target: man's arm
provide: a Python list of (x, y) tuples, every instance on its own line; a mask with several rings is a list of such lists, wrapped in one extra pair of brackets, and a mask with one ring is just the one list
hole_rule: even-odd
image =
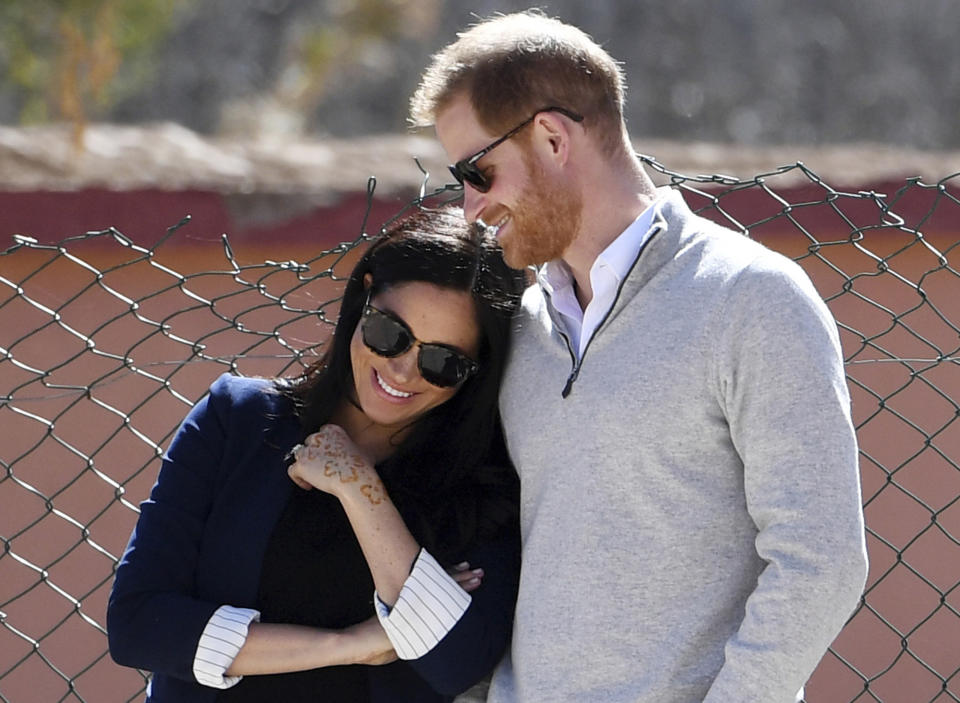
[(856, 439), (850, 415), (850, 405), (836, 324), (808, 278), (793, 264), (772, 256), (743, 272), (730, 294), (718, 333), (717, 359), (724, 406), (734, 444), (743, 461), (746, 504), (758, 530), (756, 549), (766, 565), (746, 603), (743, 622), (725, 647), (725, 661), (704, 703), (746, 702), (767, 703), (792, 702), (859, 601), (867, 573)]

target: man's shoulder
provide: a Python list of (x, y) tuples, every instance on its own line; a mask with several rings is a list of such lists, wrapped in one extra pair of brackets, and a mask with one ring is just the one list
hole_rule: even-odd
[(751, 238), (748, 234), (736, 230), (701, 215), (689, 212), (687, 217), (682, 218), (682, 232), (680, 236), (679, 248), (681, 252), (686, 251), (699, 259), (701, 266), (716, 266), (734, 273), (748, 273), (777, 272), (792, 275), (803, 275), (801, 267), (793, 260), (764, 243)]
[(667, 235), (663, 244), (670, 247), (674, 273), (678, 280), (684, 281), (685, 289), (692, 294), (695, 289), (717, 300), (728, 299), (728, 293), (737, 299), (790, 301), (799, 298), (815, 299), (819, 297), (805, 270), (794, 260), (745, 234), (692, 211), (677, 191), (666, 194), (662, 213), (667, 224)]

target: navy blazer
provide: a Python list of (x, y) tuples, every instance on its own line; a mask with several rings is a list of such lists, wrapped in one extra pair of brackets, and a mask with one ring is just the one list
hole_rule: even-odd
[[(141, 504), (141, 514), (119, 565), (108, 604), (107, 625), (110, 654), (117, 663), (153, 672), (148, 698), (153, 703), (212, 703), (219, 690), (197, 684), (192, 671), (197, 644), (210, 617), (222, 604), (255, 609), (261, 565), (270, 536), (294, 486), (287, 474), (286, 452), (304, 436), (286, 398), (271, 391), (270, 381), (223, 375), (214, 382), (209, 392), (188, 414), (170, 445), (150, 497)], [(519, 574), (519, 534), (513, 531), (499, 540), (474, 547), (463, 558), (485, 570), (482, 586), (473, 592), (471, 604), (456, 625), (437, 646), (421, 659), (369, 668), (374, 701), (448, 701), (490, 673), (509, 643)]]

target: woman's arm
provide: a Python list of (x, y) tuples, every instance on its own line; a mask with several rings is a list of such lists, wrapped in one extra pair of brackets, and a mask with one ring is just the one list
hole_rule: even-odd
[(390, 642), (375, 616), (361, 623), (341, 630), (329, 630), (305, 626), (285, 624), (251, 623), (246, 641), (227, 671), (229, 675), (264, 674), (291, 672), (338, 665), (357, 664), (380, 665), (396, 660), (396, 655)]
[(197, 646), (193, 669), (196, 681), (205, 686), (220, 689), (231, 688), (246, 674), (277, 674), (345, 664), (361, 664), (376, 665), (394, 661), (397, 657), (385, 632), (375, 617), (351, 627), (335, 630), (282, 623), (259, 623), (259, 611), (222, 605), (210, 619)]
[(201, 544), (208, 515), (217, 490), (217, 468), (221, 461), (229, 415), (231, 380), (222, 377), (211, 388), (211, 393), (196, 404), (181, 425), (164, 458), (157, 481), (148, 500), (141, 504), (141, 513), (116, 573), (107, 608), (107, 629), (111, 656), (119, 664), (172, 675), (187, 680), (193, 679), (193, 661), (198, 641), (208, 621), (221, 604), (194, 596), (195, 574), (201, 555)]
[[(429, 565), (436, 564), (426, 552), (422, 552), (387, 495), (372, 465), (353, 444), (340, 427), (326, 426), (293, 453), (297, 461), (289, 469), (290, 477), (303, 488), (317, 488), (337, 496), (343, 505), (370, 566), (381, 600), (402, 607), (397, 602), (405, 588), (410, 589), (411, 563), (427, 565), (414, 577), (434, 580), (433, 593), (442, 593), (453, 584), (455, 591), (470, 591), (470, 600), (430, 646), (411, 658), (400, 651), (405, 643), (394, 641), (399, 653), (439, 694), (454, 695), (465, 690), (489, 673), (503, 655), (510, 638), (519, 576), (520, 542), (518, 529), (505, 530), (499, 538), (476, 546), (467, 556), (470, 565), (484, 567), (463, 572), (453, 578)], [(412, 608), (423, 608), (419, 598), (410, 598)]]
[(520, 537), (518, 528), (505, 529), (498, 538), (478, 544), (466, 555), (471, 564), (484, 565), (484, 575), (481, 585), (471, 593), (472, 601), (463, 615), (438, 645), (423, 656), (407, 663), (438, 692), (445, 695), (459, 694), (490, 673), (501, 659), (510, 643), (519, 580), (520, 564)]
[[(229, 448), (242, 457), (245, 443), (262, 446), (262, 419), (267, 413), (262, 385), (223, 375), (187, 416), (166, 454), (155, 486), (141, 508), (141, 515), (117, 571), (107, 608), (108, 634), (111, 656), (120, 664), (169, 675), (215, 687), (227, 687), (236, 681), (224, 680), (223, 674), (244, 648), (239, 670), (277, 673), (291, 670), (291, 661), (263, 653), (278, 647), (285, 653), (297, 652), (296, 661), (318, 666), (341, 660), (377, 662), (391, 656), (388, 640), (377, 622), (338, 633), (311, 631), (291, 625), (246, 624), (257, 612), (253, 611), (236, 631), (217, 630), (212, 637), (232, 643), (229, 648), (219, 641), (209, 653), (202, 648), (208, 630), (219, 628), (214, 615), (229, 607), (219, 599), (199, 598), (196, 593), (197, 573), (203, 563), (230, 567), (234, 559), (202, 546), (211, 529), (209, 516), (225, 476), (220, 472)], [(231, 541), (244, 540), (239, 535), (240, 524), (219, 524), (218, 530), (228, 530)], [(252, 517), (247, 509), (236, 511), (247, 528)], [(265, 502), (263, 493), (252, 493), (251, 505)], [(286, 480), (281, 472), (277, 485), (283, 486)], [(343, 646), (345, 650), (336, 653), (335, 646)], [(255, 485), (263, 486), (258, 474)], [(265, 636), (270, 646), (262, 647)]]
[(294, 452), (295, 461), (289, 468), (289, 476), (299, 486), (306, 489), (317, 488), (335, 496), (340, 500), (358, 540), (373, 577), (378, 596), (388, 606), (394, 606), (420, 552), (420, 546), (409, 531), (399, 512), (388, 495), (371, 461), (359, 449), (340, 426), (326, 425), (311, 435)]

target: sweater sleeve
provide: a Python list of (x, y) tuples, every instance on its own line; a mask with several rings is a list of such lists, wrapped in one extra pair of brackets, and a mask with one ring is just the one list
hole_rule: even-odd
[(403, 585), (396, 603), (391, 609), (375, 594), (374, 601), (378, 618), (393, 645), (398, 657), (403, 660), (415, 659), (424, 655), (437, 645), (456, 624), (471, 602), (471, 598), (425, 549), (421, 549), (409, 576)]
[(485, 542), (469, 551), (463, 558), (474, 567), (484, 568), (484, 575), (481, 586), (471, 593), (469, 605), (457, 621), (434, 647), (420, 657), (406, 663), (440, 695), (453, 696), (466, 690), (490, 673), (502, 657), (510, 640), (519, 579), (520, 561), (520, 536), (517, 528), (508, 530), (497, 539)]
[(223, 605), (216, 611), (208, 622), (200, 638), (196, 652), (193, 667), (194, 677), (198, 683), (212, 688), (225, 689), (237, 684), (243, 677), (238, 675), (227, 675), (226, 673), (246, 641), (251, 621), (259, 621), (259, 611)]
[(836, 323), (806, 275), (793, 263), (776, 257), (755, 262), (734, 283), (714, 331), (718, 390), (735, 448), (743, 461), (746, 506), (757, 528), (756, 550), (766, 563), (746, 604), (742, 622), (725, 647), (725, 661), (703, 703), (749, 702), (792, 703), (859, 601), (866, 576), (866, 558), (856, 442)]
[(107, 609), (107, 625), (110, 654), (118, 664), (164, 673), (186, 680), (194, 680), (194, 661), (201, 635), (214, 613), (223, 604), (203, 601), (192, 595), (206, 519), (217, 491), (217, 475), (226, 436), (227, 416), (230, 409), (230, 377), (223, 376), (213, 384), (209, 394), (196, 404), (181, 425), (164, 457), (157, 480), (148, 499), (141, 504), (141, 514), (117, 570)]

